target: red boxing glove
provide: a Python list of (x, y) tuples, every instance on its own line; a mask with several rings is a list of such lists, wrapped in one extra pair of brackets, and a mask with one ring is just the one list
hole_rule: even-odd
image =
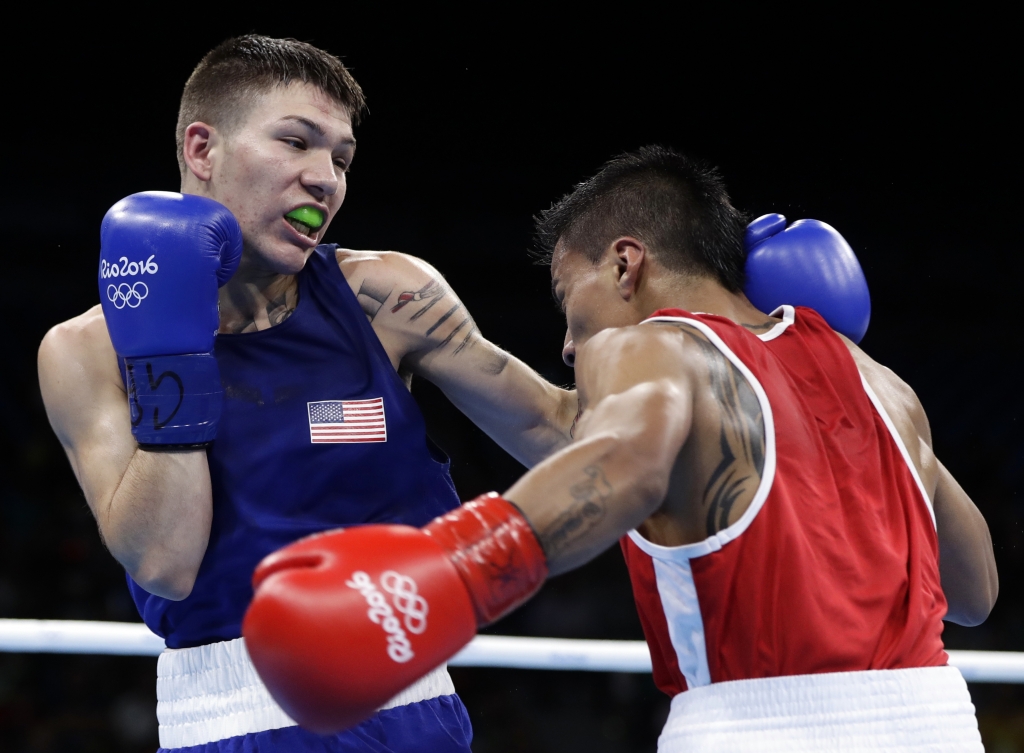
[(436, 519), (422, 529), (442, 546), (459, 572), (472, 600), (479, 628), (494, 622), (526, 601), (540, 589), (548, 574), (546, 558), (530, 524), (516, 506), (492, 492), (481, 496)]
[(534, 595), (548, 574), (544, 555), (527, 521), (515, 506), (494, 494), (479, 498), (430, 523), (424, 530), (394, 525), (363, 526), (311, 536), (271, 554), (258, 565), (253, 578), (255, 594), (242, 625), (250, 657), (272, 696), (299, 725), (323, 734), (344, 730), (371, 716), (380, 706), (459, 651), (474, 636), (477, 626), (495, 620)]

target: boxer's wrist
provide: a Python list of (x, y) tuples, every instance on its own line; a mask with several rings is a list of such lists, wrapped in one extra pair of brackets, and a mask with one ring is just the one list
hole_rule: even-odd
[(151, 451), (179, 451), (205, 448), (215, 438), (223, 401), (219, 370), (215, 356), (208, 354), (170, 355), (147, 357), (128, 357), (124, 359), (132, 429), (132, 433), (141, 448)]
[(538, 591), (547, 577), (548, 569), (544, 552), (530, 524), (518, 507), (494, 493), (483, 495), (436, 519), (423, 528), (446, 552), (464, 582), (473, 604), (479, 626), (490, 624), (522, 604)]

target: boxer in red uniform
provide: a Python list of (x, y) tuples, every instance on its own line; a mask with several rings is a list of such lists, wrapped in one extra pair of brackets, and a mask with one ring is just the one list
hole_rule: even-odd
[[(987, 525), (972, 501), (933, 454), (927, 417), (912, 390), (809, 309), (784, 306), (766, 315), (744, 297), (744, 219), (732, 206), (717, 173), (668, 150), (648, 148), (615, 159), (541, 217), (540, 232), (551, 252), (552, 287), (568, 318), (564, 359), (574, 365), (583, 412), (572, 444), (537, 466), (502, 496), (484, 496), (420, 528), (372, 527), (309, 538), (268, 557), (255, 572), (256, 595), (243, 625), (253, 661), (274, 695), (302, 724), (324, 729), (354, 723), (384, 698), (456, 652), (477, 630), (529, 598), (548, 576), (579, 566), (621, 538), (659, 685), (673, 700), (659, 750), (878, 750), (981, 751), (981, 744), (967, 687), (942, 648), (942, 619), (973, 625), (985, 620), (999, 587)], [(777, 253), (797, 257), (807, 250), (782, 233)]]

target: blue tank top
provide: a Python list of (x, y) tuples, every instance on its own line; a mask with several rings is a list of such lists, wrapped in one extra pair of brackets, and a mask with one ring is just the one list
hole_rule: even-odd
[(258, 562), (269, 553), (303, 536), (333, 528), (366, 523), (400, 523), (419, 527), (460, 504), (443, 453), (427, 439), (423, 416), (389, 359), (338, 266), (333, 246), (318, 246), (298, 278), (300, 300), (289, 319), (265, 331), (216, 337), (215, 352), (226, 398), (216, 440), (207, 451), (213, 491), (213, 521), (208, 546), (191, 595), (179, 602), (151, 595), (128, 578), (129, 588), (144, 622), (174, 649), (239, 638), (241, 621), (252, 596), (251, 575)]

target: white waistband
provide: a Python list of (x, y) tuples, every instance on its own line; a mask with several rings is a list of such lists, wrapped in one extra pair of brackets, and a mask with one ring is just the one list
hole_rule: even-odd
[(670, 713), (659, 741), (658, 753), (717, 751), (844, 751), (910, 751), (984, 753), (967, 685), (957, 669), (949, 666), (906, 669), (816, 674), (715, 683), (678, 694), (672, 700)]
[[(259, 678), (245, 648), (243, 638), (186, 649), (167, 649), (159, 656), (157, 670), (157, 715), (159, 722), (159, 739), (161, 748), (177, 748), (203, 744), (240, 735), (291, 726), (296, 724), (275, 702)], [(442, 665), (391, 699), (382, 710), (455, 693), (455, 689), (446, 667)]]

